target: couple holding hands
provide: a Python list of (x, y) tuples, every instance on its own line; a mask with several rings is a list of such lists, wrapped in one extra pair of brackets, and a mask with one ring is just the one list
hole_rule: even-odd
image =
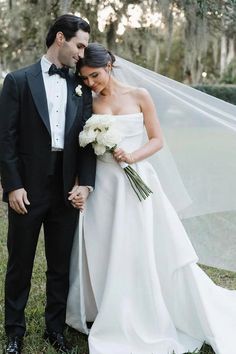
[[(59, 352), (70, 353), (71, 349), (63, 334), (65, 323), (81, 332), (89, 334), (89, 354), (180, 354), (200, 348), (204, 341), (210, 344), (217, 354), (232, 354), (235, 346), (236, 320), (236, 293), (216, 286), (196, 264), (197, 256), (175, 211), (162, 190), (157, 174), (146, 159), (162, 148), (163, 140), (160, 126), (152, 99), (146, 90), (121, 83), (112, 74), (115, 56), (101, 45), (89, 42), (90, 26), (86, 21), (74, 15), (66, 14), (58, 18), (51, 26), (46, 37), (47, 52), (38, 63), (8, 74), (5, 79), (0, 99), (0, 169), (4, 201), (8, 202), (8, 261), (5, 285), (5, 328), (7, 339), (5, 353), (21, 354), (26, 326), (24, 313), (29, 294), (35, 253), (40, 230), (43, 224), (47, 265), (46, 278), (45, 338)], [(93, 114), (114, 121), (114, 125), (121, 135), (119, 146), (111, 153), (106, 153), (96, 158), (92, 145), (80, 147), (78, 137), (88, 119)], [(119, 163), (131, 165), (152, 190), (152, 194), (145, 200), (139, 201)], [(147, 131), (148, 141), (143, 143), (143, 131)], [(91, 329), (86, 326), (88, 322), (93, 322)], [(73, 73), (69, 72), (69, 68), (75, 69)]]

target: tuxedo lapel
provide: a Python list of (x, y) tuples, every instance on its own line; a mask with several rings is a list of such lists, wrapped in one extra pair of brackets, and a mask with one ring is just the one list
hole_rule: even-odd
[(50, 135), (51, 135), (49, 116), (48, 109), (46, 94), (41, 68), (41, 64), (40, 61), (33, 65), (30, 69), (30, 70), (26, 72), (28, 83), (36, 106), (39, 114), (45, 125)]
[(71, 128), (75, 120), (77, 111), (79, 106), (81, 107), (82, 105), (82, 97), (78, 96), (75, 91), (76, 84), (74, 80), (69, 76), (67, 79), (67, 98), (66, 115), (66, 119), (65, 134), (67, 134)]

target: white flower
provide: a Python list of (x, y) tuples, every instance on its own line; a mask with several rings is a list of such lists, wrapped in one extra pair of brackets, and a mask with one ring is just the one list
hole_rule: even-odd
[(108, 115), (93, 115), (86, 121), (85, 128), (91, 128), (95, 129), (96, 128), (101, 130), (102, 131), (107, 129), (110, 125), (114, 123), (113, 119)]
[(98, 133), (99, 132), (92, 130), (94, 129), (85, 129), (87, 130), (83, 130), (79, 135), (79, 143), (81, 147), (84, 147), (90, 143), (94, 142)]
[(94, 151), (96, 155), (103, 155), (106, 151), (106, 146), (95, 143), (93, 145), (92, 143)]
[(98, 144), (103, 145), (104, 145), (108, 148), (111, 149), (117, 145), (120, 142), (121, 138), (119, 133), (115, 128), (109, 127), (108, 129), (103, 132), (99, 133), (97, 136), (97, 140)]
[(89, 127), (88, 128), (92, 126), (101, 124), (101, 116), (99, 115), (92, 115), (86, 122), (85, 127)]
[(84, 147), (91, 142), (94, 149), (96, 155), (103, 155), (107, 151), (111, 152), (113, 148), (117, 146), (117, 144), (121, 141), (121, 137), (114, 125), (115, 123), (114, 119), (109, 115), (100, 115), (96, 114), (89, 118), (86, 123), (82, 131), (79, 136), (79, 140), (80, 146)]
[(82, 96), (82, 85), (79, 84), (75, 89), (76, 95), (81, 96)]

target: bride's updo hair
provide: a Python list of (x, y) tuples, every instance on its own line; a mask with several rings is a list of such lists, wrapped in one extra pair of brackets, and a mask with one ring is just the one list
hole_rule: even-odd
[(85, 48), (84, 53), (84, 58), (80, 58), (80, 59), (77, 65), (77, 72), (79, 72), (81, 68), (85, 66), (97, 68), (104, 67), (106, 67), (109, 62), (111, 63), (112, 67), (116, 59), (114, 55), (102, 45), (98, 43), (89, 43), (87, 47)]

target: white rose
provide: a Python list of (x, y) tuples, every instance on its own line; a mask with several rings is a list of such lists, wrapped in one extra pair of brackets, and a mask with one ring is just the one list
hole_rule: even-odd
[(96, 155), (103, 155), (106, 151), (106, 147), (103, 145), (99, 145), (101, 144), (94, 143), (93, 145), (94, 151)]
[(93, 129), (97, 128), (103, 131), (107, 128), (109, 128), (113, 123), (112, 119), (113, 120), (109, 115), (99, 115), (95, 114), (97, 115), (92, 115), (86, 122), (85, 127), (88, 128), (93, 128)]
[(78, 85), (75, 89), (75, 91), (78, 96), (82, 96), (82, 85)]
[(92, 129), (84, 129), (79, 135), (79, 143), (81, 147), (84, 147), (90, 143), (94, 142), (96, 140), (97, 132)]
[(103, 145), (111, 149), (119, 143), (121, 139), (119, 132), (116, 129), (112, 128), (108, 128), (105, 132), (98, 134), (97, 139), (98, 144)]
[(101, 125), (101, 116), (97, 115), (92, 115), (86, 122), (85, 126), (86, 128), (90, 128), (95, 126), (99, 126), (100, 123)]

